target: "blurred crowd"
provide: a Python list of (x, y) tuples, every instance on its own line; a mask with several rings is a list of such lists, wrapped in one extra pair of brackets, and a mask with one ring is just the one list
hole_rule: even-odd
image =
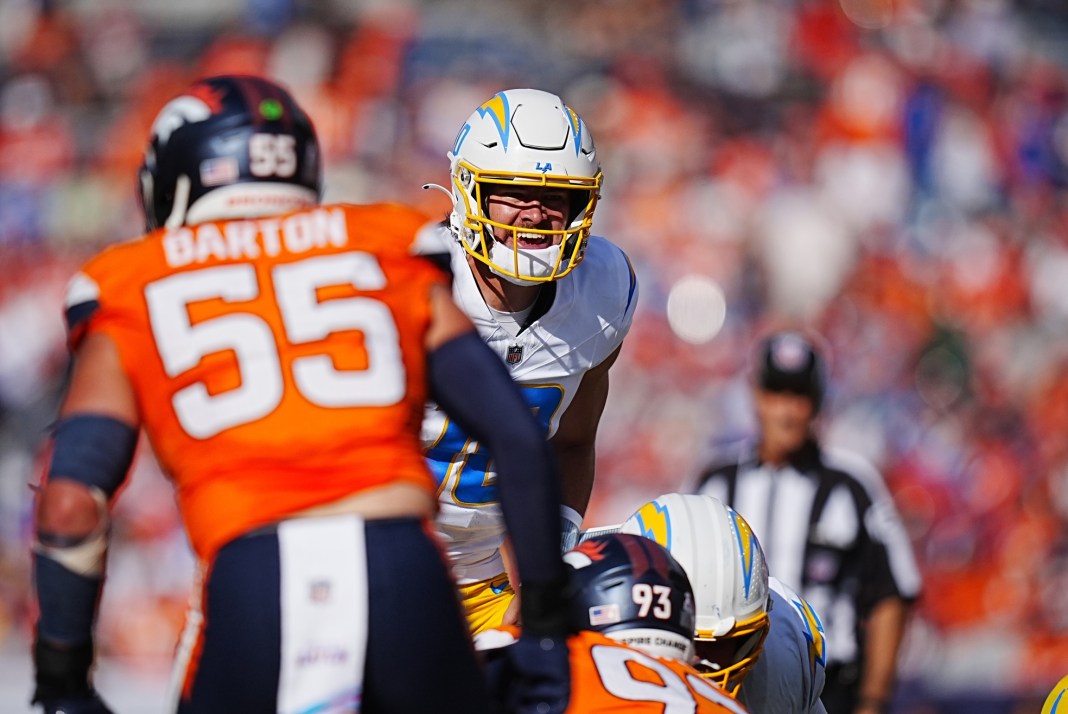
[[(152, 118), (161, 106), (196, 76), (226, 72), (266, 74), (289, 87), (314, 118), (325, 150), (327, 201), (401, 200), (444, 215), (446, 197), (421, 185), (448, 180), (445, 154), (468, 113), (500, 88), (530, 86), (558, 92), (588, 122), (607, 178), (594, 227), (628, 251), (642, 284), (640, 308), (614, 374), (598, 448), (598, 479), (586, 526), (617, 522), (648, 497), (689, 487), (710, 448), (753, 430), (746, 374), (752, 344), (770, 328), (798, 324), (821, 332), (831, 356), (831, 388), (822, 426), (829, 441), (859, 451), (881, 469), (906, 521), (925, 576), (926, 590), (906, 639), (898, 709), (922, 712), (974, 700), (1009, 711), (1043, 697), (1068, 670), (1068, 111), (1068, 6), (1061, 0), (393, 0), (316, 2), (296, 0), (6, 0), (0, 7), (0, 641), (22, 642), (29, 622), (29, 516), (43, 439), (67, 365), (61, 307), (64, 283), (89, 254), (142, 231), (133, 179)], [(191, 581), (192, 564), (170, 494), (146, 446), (118, 505), (99, 642), (109, 653), (143, 663), (169, 658)]]

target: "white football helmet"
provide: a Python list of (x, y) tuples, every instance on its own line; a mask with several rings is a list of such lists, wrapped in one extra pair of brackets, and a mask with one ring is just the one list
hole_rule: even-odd
[[(592, 138), (583, 120), (556, 95), (535, 89), (513, 89), (499, 92), (472, 113), (460, 131), (448, 156), (452, 181), (451, 194), (454, 206), (450, 218), (450, 227), (468, 253), (502, 277), (518, 284), (542, 283), (564, 277), (583, 259), (603, 178)], [(516, 227), (489, 220), (486, 200), (494, 185), (513, 185), (517, 183), (569, 191), (571, 211), (563, 231), (527, 228), (522, 231), (561, 238), (557, 245), (538, 249), (520, 248), (516, 239), (511, 249), (493, 238), (494, 227), (516, 232)]]
[(695, 647), (698, 670), (734, 695), (759, 656), (769, 629), (769, 576), (765, 558), (758, 540), (743, 516), (710, 495), (665, 494), (641, 506), (622, 526), (622, 532), (643, 535), (665, 546), (688, 573), (695, 593), (696, 617)]

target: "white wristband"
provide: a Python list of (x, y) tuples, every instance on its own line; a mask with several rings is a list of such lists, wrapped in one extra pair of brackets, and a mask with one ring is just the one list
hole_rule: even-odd
[(561, 505), (561, 552), (566, 552), (578, 545), (579, 531), (583, 518), (576, 510), (565, 505)]
[(583, 520), (583, 516), (576, 510), (566, 505), (561, 505), (560, 507), (561, 517), (565, 520), (573, 524), (577, 529), (581, 527)]

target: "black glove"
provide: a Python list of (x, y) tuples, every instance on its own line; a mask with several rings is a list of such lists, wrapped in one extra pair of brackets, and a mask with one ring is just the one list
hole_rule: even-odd
[(570, 665), (566, 637), (529, 634), (524, 633), (508, 649), (511, 677), (506, 697), (506, 710), (511, 714), (563, 714), (567, 708), (570, 696)]
[(36, 687), (32, 703), (42, 705), (45, 714), (113, 714), (89, 684), (89, 670), (92, 664), (93, 654), (92, 642), (72, 647), (62, 647), (37, 638), (33, 653)]
[(560, 714), (566, 711), (570, 696), (570, 667), (567, 639), (570, 632), (568, 624), (568, 606), (570, 595), (570, 583), (566, 574), (557, 580), (541, 583), (523, 583), (520, 590), (522, 633), (515, 644), (508, 647), (508, 653), (512, 682), (506, 698), (508, 712), (519, 714)]

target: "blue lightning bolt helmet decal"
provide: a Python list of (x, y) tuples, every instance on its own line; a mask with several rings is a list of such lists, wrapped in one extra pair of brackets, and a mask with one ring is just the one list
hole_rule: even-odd
[(671, 546), (671, 523), (667, 507), (654, 500), (642, 506), (636, 514), (641, 535), (651, 539), (670, 550)]
[(826, 644), (824, 630), (821, 620), (805, 599), (799, 597), (791, 602), (800, 615), (805, 628), (804, 636), (808, 640), (809, 648), (810, 669), (814, 676), (817, 663), (826, 667)]
[(735, 533), (739, 546), (739, 553), (742, 560), (742, 570), (744, 577), (744, 596), (748, 599), (751, 588), (755, 553), (760, 547), (756, 540), (748, 523), (735, 511), (731, 508), (727, 507), (733, 521)]
[(508, 149), (510, 124), (509, 119), (511, 113), (507, 97), (504, 92), (499, 92), (479, 107), (476, 111), (483, 117), (489, 115), (493, 121), (499, 133), (505, 153)]
[(571, 127), (574, 146), (576, 155), (578, 155), (581, 149), (582, 137), (582, 122), (579, 116), (569, 107), (565, 106)]

